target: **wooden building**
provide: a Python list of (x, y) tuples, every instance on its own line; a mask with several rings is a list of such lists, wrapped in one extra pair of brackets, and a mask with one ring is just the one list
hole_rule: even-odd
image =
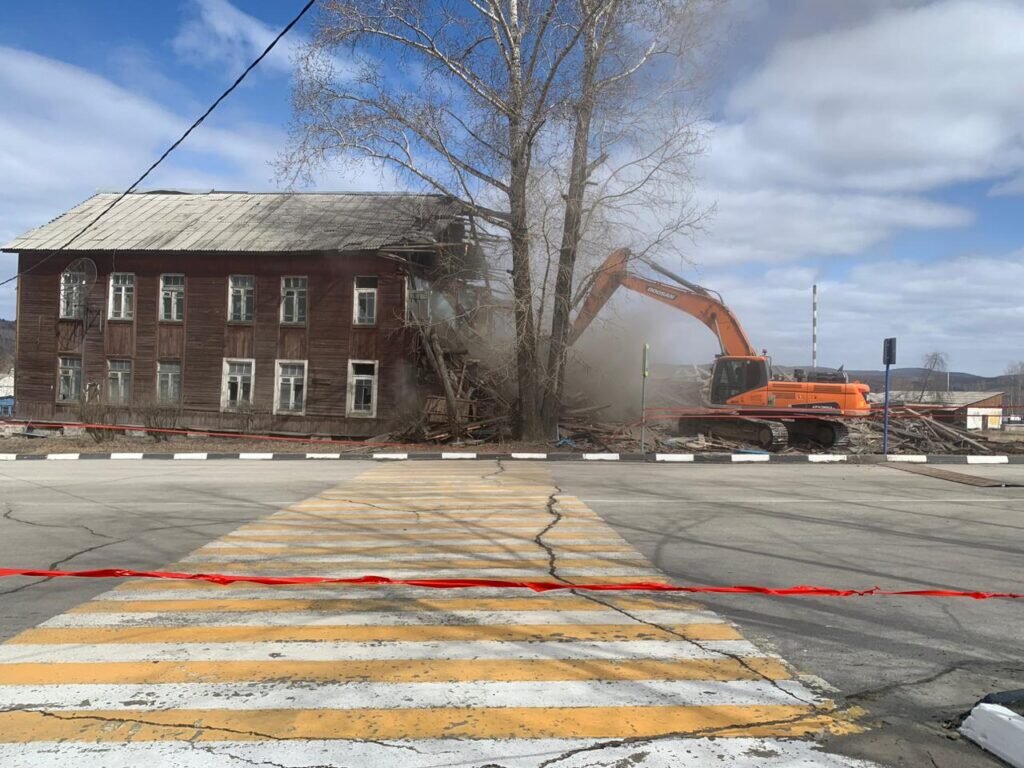
[(19, 253), (15, 399), (17, 419), (78, 423), (100, 417), (109, 423), (157, 425), (159, 420), (193, 428), (369, 437), (387, 431), (414, 406), (416, 338), (406, 322), (414, 297), (408, 288), (438, 274), (471, 269), (479, 254), (465, 242), (466, 224), (455, 203), (441, 196), (400, 194), (222, 193), (147, 192), (129, 195), (90, 225), (117, 197), (100, 193), (56, 219), (8, 243), (2, 250)]

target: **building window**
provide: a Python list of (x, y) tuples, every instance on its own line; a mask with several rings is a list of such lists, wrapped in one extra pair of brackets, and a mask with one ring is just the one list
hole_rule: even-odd
[(221, 404), (222, 410), (233, 411), (246, 410), (252, 406), (252, 388), (254, 365), (253, 359), (225, 359), (223, 369), (222, 403)]
[(109, 318), (119, 320), (133, 320), (134, 307), (135, 275), (130, 273), (112, 273), (110, 279)]
[(83, 313), (86, 283), (87, 276), (84, 270), (65, 271), (60, 275), (60, 309), (59, 316), (63, 319), (80, 319)]
[(275, 413), (291, 413), (302, 414), (304, 409), (306, 382), (306, 361), (277, 361), (277, 386), (275, 394)]
[(229, 305), (228, 320), (234, 322), (253, 322), (255, 284), (255, 278), (251, 276), (232, 275), (229, 279)]
[(80, 357), (59, 357), (59, 364), (58, 402), (78, 401), (81, 397), (82, 385), (82, 363)]
[(425, 283), (413, 277), (407, 277), (405, 288), (405, 318), (407, 323), (418, 324), (430, 324), (430, 292)]
[(158, 361), (157, 366), (157, 396), (159, 405), (178, 405), (181, 400), (181, 363), (177, 361)]
[(180, 274), (166, 274), (161, 276), (161, 298), (160, 321), (182, 321), (184, 317), (185, 293), (185, 276)]
[(377, 361), (353, 360), (349, 362), (348, 389), (348, 416), (371, 417), (376, 416), (377, 370)]
[(107, 402), (112, 405), (129, 405), (131, 396), (132, 366), (131, 360), (108, 360), (108, 377)]
[(355, 298), (354, 303), (354, 325), (375, 325), (377, 318), (377, 289), (378, 281), (377, 277), (356, 277), (354, 287)]
[(283, 277), (281, 289), (282, 298), (281, 309), (281, 322), (288, 324), (302, 324), (306, 323), (307, 305), (307, 277)]

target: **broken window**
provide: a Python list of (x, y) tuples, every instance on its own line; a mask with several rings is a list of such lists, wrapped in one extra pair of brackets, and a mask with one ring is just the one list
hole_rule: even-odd
[(406, 322), (418, 324), (430, 324), (430, 292), (426, 282), (409, 276), (406, 280)]
[(85, 291), (87, 277), (84, 270), (67, 270), (61, 273), (60, 284), (60, 305), (59, 316), (63, 319), (81, 319), (84, 305)]
[(253, 276), (233, 275), (229, 277), (229, 303), (228, 320), (234, 322), (252, 322), (254, 309), (255, 278)]
[(278, 361), (278, 378), (276, 411), (284, 413), (302, 413), (304, 408), (305, 375), (306, 369), (306, 361)]
[(354, 292), (354, 325), (375, 325), (377, 318), (377, 299), (378, 277), (355, 277)]
[(349, 361), (348, 416), (374, 417), (376, 412), (377, 370), (377, 361)]
[(59, 357), (59, 366), (58, 401), (62, 402), (79, 400), (81, 396), (82, 382), (82, 365), (80, 357)]
[(129, 405), (131, 397), (132, 365), (131, 360), (108, 360), (108, 379), (107, 400), (110, 405)]
[(160, 320), (165, 321), (182, 321), (184, 317), (185, 287), (185, 277), (181, 274), (166, 274), (161, 276), (161, 301)]
[(244, 410), (252, 405), (252, 389), (254, 361), (249, 360), (224, 359), (224, 380), (222, 392), (222, 409), (231, 411), (238, 410)]
[(157, 393), (159, 405), (176, 405), (180, 403), (181, 397), (181, 363), (177, 361), (159, 361), (157, 365)]
[(282, 277), (282, 286), (281, 322), (289, 324), (302, 324), (306, 323), (307, 305), (307, 277)]
[(112, 273), (110, 277), (109, 318), (117, 320), (132, 320), (134, 313), (134, 303), (135, 275), (130, 273)]

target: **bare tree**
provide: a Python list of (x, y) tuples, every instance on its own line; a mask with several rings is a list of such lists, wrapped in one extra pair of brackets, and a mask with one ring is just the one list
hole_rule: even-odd
[(935, 351), (926, 354), (923, 359), (922, 366), (925, 371), (918, 400), (923, 400), (929, 382), (934, 374), (939, 373), (944, 373), (948, 371), (948, 356), (946, 352)]
[[(556, 415), (564, 370), (565, 346), (577, 256), (589, 221), (600, 204), (626, 200), (667, 177), (694, 149), (692, 125), (675, 114), (674, 122), (627, 110), (645, 83), (648, 106), (681, 105), (679, 65), (694, 37), (695, 7), (709, 0), (443, 0), (429, 4), (413, 0), (327, 0), (320, 11), (316, 34), (299, 63), (292, 144), (281, 165), (282, 174), (295, 180), (330, 161), (373, 161), (416, 184), (457, 199), (482, 226), (505, 235), (509, 250), (520, 429), (526, 438), (546, 437)], [(563, 211), (557, 269), (548, 262), (538, 291), (533, 254), (537, 223), (530, 197), (541, 164), (552, 170), (558, 192), (556, 210)], [(545, 376), (537, 322), (552, 299), (552, 339)]]

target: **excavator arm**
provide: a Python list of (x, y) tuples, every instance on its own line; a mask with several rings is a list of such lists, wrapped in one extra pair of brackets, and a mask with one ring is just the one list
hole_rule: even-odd
[(596, 273), (592, 286), (570, 330), (569, 344), (574, 343), (605, 305), (620, 286), (638, 292), (682, 311), (698, 319), (714, 333), (719, 342), (723, 354), (730, 356), (757, 356), (737, 318), (721, 300), (709, 291), (673, 275), (655, 265), (651, 266), (676, 280), (680, 285), (662, 283), (639, 276), (628, 270), (629, 249), (618, 249), (611, 253)]

